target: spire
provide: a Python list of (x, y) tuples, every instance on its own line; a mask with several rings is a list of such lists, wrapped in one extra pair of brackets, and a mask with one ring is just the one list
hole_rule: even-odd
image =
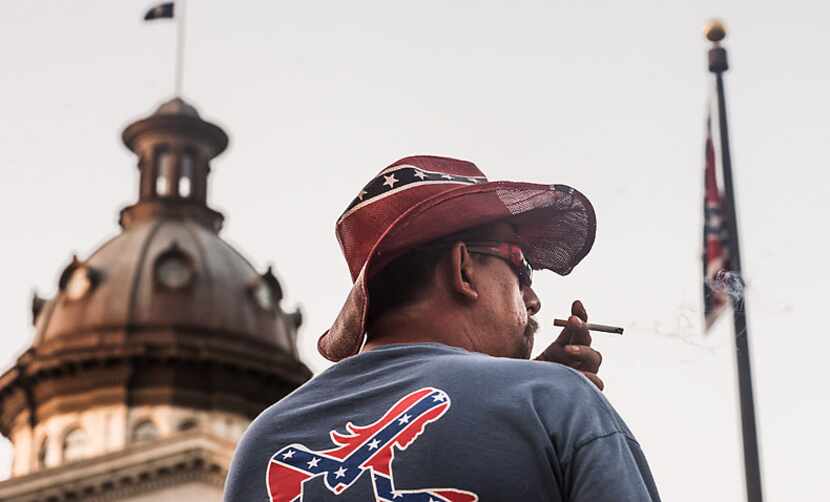
[(208, 177), (210, 172), (209, 161), (225, 150), (228, 144), (228, 137), (222, 129), (212, 123), (202, 120), (197, 110), (183, 99), (177, 97), (164, 103), (150, 116), (130, 124), (123, 132), (122, 138), (126, 146), (139, 157), (138, 167), (140, 171), (139, 201), (121, 211), (120, 225), (125, 228), (136, 222), (161, 216), (190, 217), (217, 232), (221, 229), (223, 216), (207, 206)]

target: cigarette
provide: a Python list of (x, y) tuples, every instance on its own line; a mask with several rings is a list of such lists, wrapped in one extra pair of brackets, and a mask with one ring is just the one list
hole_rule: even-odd
[[(618, 334), (622, 335), (625, 328), (607, 325), (587, 323), (585, 323), (584, 327), (591, 331), (597, 331), (601, 332)], [(558, 319), (554, 319), (554, 326), (563, 327), (567, 327), (567, 320)]]

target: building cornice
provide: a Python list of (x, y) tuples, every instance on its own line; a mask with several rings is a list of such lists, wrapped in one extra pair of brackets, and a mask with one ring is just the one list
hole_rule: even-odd
[(142, 444), (134, 444), (121, 451), (81, 460), (0, 482), (0, 500), (20, 502), (57, 502), (82, 500), (90, 502), (101, 502), (117, 500), (137, 494), (150, 492), (186, 482), (199, 482), (213, 486), (221, 491), (234, 449), (233, 442), (199, 431), (190, 431), (168, 438)]
[[(128, 334), (124, 331), (96, 332), (56, 338), (28, 351), (18, 360), (18, 364), (0, 376), (0, 433), (8, 437), (22, 413), (26, 413), (32, 427), (56, 414), (82, 411), (97, 406), (120, 404), (131, 406), (139, 404), (152, 405), (166, 404), (237, 413), (253, 418), (267, 406), (283, 397), (311, 377), (311, 372), (290, 354), (255, 341), (246, 341), (221, 332), (206, 335), (177, 329), (144, 330)], [(186, 388), (180, 383), (185, 380), (192, 383)]]

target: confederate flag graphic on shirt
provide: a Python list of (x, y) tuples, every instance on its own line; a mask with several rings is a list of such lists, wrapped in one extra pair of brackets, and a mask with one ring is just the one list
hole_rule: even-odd
[(336, 446), (330, 450), (314, 451), (300, 444), (293, 444), (283, 447), (272, 456), (267, 471), (267, 486), (271, 502), (298, 502), (302, 500), (304, 481), (322, 475), (326, 486), (333, 494), (338, 494), (349, 488), (366, 470), (370, 472), (376, 500), (392, 502), (476, 502), (478, 498), (477, 494), (452, 488), (426, 488), (411, 490), (396, 490), (392, 465), (396, 450), (404, 450), (422, 434), (428, 424), (441, 418), (451, 406), (450, 398), (445, 391), (427, 386), (400, 398), (379, 420), (364, 426), (358, 426), (348, 421), (345, 434), (330, 430), (330, 439)]

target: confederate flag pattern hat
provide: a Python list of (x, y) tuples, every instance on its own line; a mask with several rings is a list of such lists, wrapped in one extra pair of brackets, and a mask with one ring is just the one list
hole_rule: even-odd
[(593, 245), (596, 229), (595, 212), (589, 200), (577, 190), (564, 185), (549, 185), (504, 181), (490, 182), (472, 162), (433, 156), (416, 156), (401, 159), (382, 171), (363, 188), (337, 221), (336, 234), (349, 267), (354, 285), (333, 325), (318, 341), (318, 351), (332, 362), (356, 354), (363, 343), (369, 301), (367, 280), (395, 258), (416, 247), (445, 236), (486, 224), (507, 220), (516, 227), (526, 258), (534, 269), (548, 269), (565, 276), (581, 261)]

